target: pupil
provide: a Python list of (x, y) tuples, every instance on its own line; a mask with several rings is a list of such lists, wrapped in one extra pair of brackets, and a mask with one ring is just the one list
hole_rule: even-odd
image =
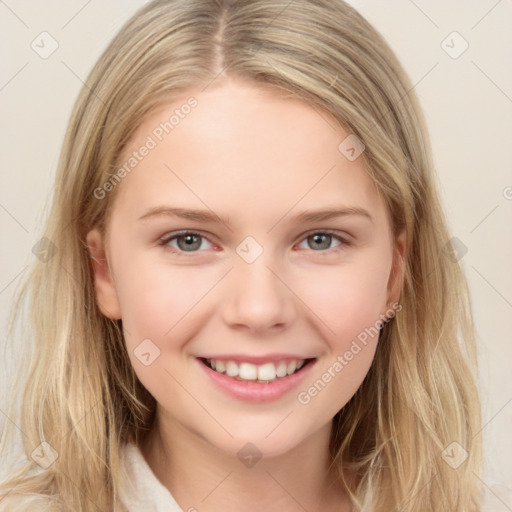
[[(329, 248), (331, 240), (331, 235), (325, 234), (316, 234), (309, 237), (313, 239), (313, 244), (319, 244), (320, 246), (319, 248), (317, 245), (316, 249), (320, 248), (321, 249), (325, 249)], [(315, 247), (312, 248), (315, 249)]]
[[(199, 248), (200, 244), (200, 237), (197, 235), (190, 234), (188, 235), (182, 235), (182, 236), (178, 238), (178, 244), (180, 247), (180, 249), (187, 250), (195, 249)], [(183, 239), (185, 243), (180, 243)]]

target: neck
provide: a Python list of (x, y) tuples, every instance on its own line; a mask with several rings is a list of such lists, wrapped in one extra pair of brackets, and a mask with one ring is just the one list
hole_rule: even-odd
[(337, 477), (328, 450), (331, 424), (313, 434), (287, 453), (272, 457), (264, 457), (256, 462), (249, 456), (242, 460), (220, 450), (201, 437), (173, 421), (163, 421), (159, 419), (141, 449), (146, 461), (161, 483), (168, 489), (183, 510), (207, 512), (229, 512), (243, 510), (249, 512), (286, 510), (291, 512), (320, 510), (324, 511), (350, 512), (350, 502)]

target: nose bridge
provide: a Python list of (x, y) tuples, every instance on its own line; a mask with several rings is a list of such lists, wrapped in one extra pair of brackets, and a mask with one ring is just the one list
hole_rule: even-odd
[(237, 254), (234, 263), (234, 267), (231, 273), (231, 284), (227, 301), (224, 310), (225, 321), (232, 325), (244, 325), (252, 330), (259, 330), (269, 328), (276, 325), (285, 325), (291, 321), (294, 312), (293, 295), (281, 280), (280, 271), (275, 269), (280, 267), (274, 259), (271, 251), (267, 250), (252, 237), (247, 237), (236, 249)]

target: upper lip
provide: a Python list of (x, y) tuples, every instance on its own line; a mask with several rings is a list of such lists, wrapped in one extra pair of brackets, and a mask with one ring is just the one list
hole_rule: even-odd
[(257, 356), (242, 354), (230, 354), (208, 355), (199, 356), (200, 359), (219, 360), (223, 361), (246, 362), (258, 365), (264, 364), (270, 362), (277, 362), (285, 360), (303, 360), (312, 359), (314, 358), (293, 354), (280, 353), (276, 354), (272, 354)]

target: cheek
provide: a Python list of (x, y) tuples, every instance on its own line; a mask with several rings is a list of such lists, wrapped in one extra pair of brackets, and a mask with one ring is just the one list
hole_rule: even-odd
[[(140, 381), (158, 402), (171, 408), (175, 407), (187, 411), (191, 408), (179, 384), (186, 381), (188, 364), (183, 348), (193, 338), (207, 316), (211, 307), (208, 296), (219, 276), (219, 271), (204, 269), (200, 272), (192, 267), (167, 265), (161, 258), (146, 254), (117, 260), (116, 286), (121, 308), (124, 335), (127, 350), (132, 366)], [(190, 392), (197, 393), (189, 384)]]
[(116, 276), (116, 288), (123, 318), (123, 324), (127, 332), (127, 342), (136, 343), (138, 338), (152, 338), (157, 343), (177, 337), (169, 334), (186, 324), (187, 317), (201, 310), (198, 306), (203, 298), (207, 296), (217, 279), (215, 271), (207, 269), (199, 272), (194, 267), (167, 265), (160, 256), (141, 255), (132, 257), (129, 261), (118, 261)]
[(386, 310), (387, 294), (387, 286), (391, 262), (389, 258), (380, 256), (377, 251), (373, 251), (351, 262), (337, 266), (319, 268), (315, 269), (315, 276), (308, 276), (307, 282), (301, 278), (300, 292), (301, 296), (317, 318), (332, 348), (338, 350), (344, 350), (346, 345), (350, 345), (350, 341), (366, 329), (372, 327), (381, 318), (380, 314)]
[(370, 368), (376, 351), (382, 318), (380, 313), (386, 310), (387, 286), (390, 263), (386, 258), (371, 257), (360, 261), (356, 264), (323, 270), (316, 278), (316, 286), (303, 287), (302, 292), (306, 303), (312, 305), (317, 329), (321, 331), (328, 348), (327, 356), (318, 361), (318, 368), (313, 378), (302, 387), (297, 396), (297, 401), (312, 415), (327, 420), (331, 418), (350, 400), (362, 383)]

